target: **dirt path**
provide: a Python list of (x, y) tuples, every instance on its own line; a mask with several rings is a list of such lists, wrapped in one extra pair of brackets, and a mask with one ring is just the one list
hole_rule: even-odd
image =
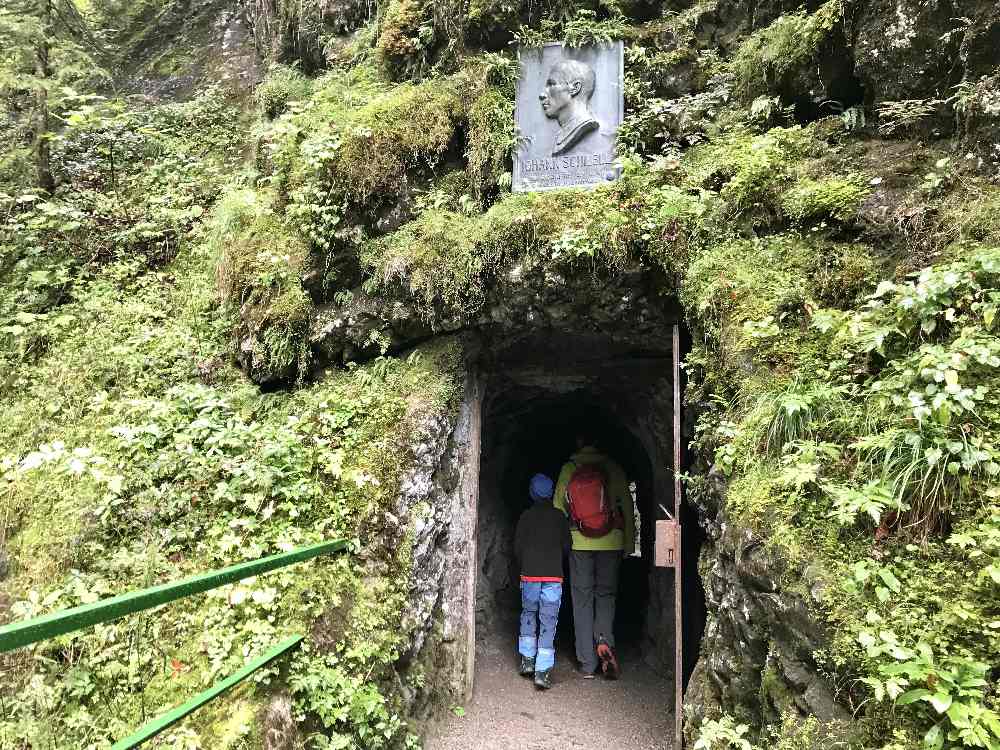
[(620, 681), (584, 680), (574, 671), (574, 661), (565, 646), (559, 651), (551, 691), (536, 691), (530, 681), (517, 675), (517, 659), (511, 643), (486, 642), (477, 645), (475, 696), (462, 717), (450, 716), (427, 739), (425, 750), (668, 750), (672, 745), (672, 696), (670, 683), (641, 662), (637, 653), (620, 653), (623, 675)]

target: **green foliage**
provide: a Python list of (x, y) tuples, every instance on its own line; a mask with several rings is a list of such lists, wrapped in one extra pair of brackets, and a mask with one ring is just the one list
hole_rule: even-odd
[(619, 150), (632, 151), (642, 153), (655, 153), (658, 145), (664, 144), (675, 148), (694, 145), (702, 141), (710, 130), (716, 117), (729, 99), (728, 86), (722, 84), (706, 91), (667, 100), (654, 97), (641, 97), (626, 115), (617, 135)]
[(135, 112), (125, 111), (122, 103), (79, 97), (77, 107), (66, 114), (66, 126), (52, 144), (52, 167), (62, 183), (53, 196), (45, 197), (33, 191), (14, 196), (0, 192), (0, 267), (6, 271), (0, 287), (0, 359), (7, 367), (36, 358), (73, 320), (58, 308), (72, 296), (74, 285), (107, 264), (122, 261), (140, 266), (159, 266), (173, 258), (180, 243), (198, 232), (206, 207), (212, 204), (241, 150), (238, 115), (211, 90), (187, 103), (165, 105)]
[(472, 105), (469, 111), (466, 156), (468, 174), (476, 198), (485, 209), (496, 196), (509, 188), (511, 183), (511, 159), (516, 140), (514, 129), (514, 104), (512, 96), (503, 90), (490, 87)]
[(911, 710), (921, 715), (922, 722), (932, 724), (923, 736), (923, 745), (932, 750), (943, 748), (974, 747), (993, 749), (1000, 746), (1000, 715), (983, 705), (989, 664), (962, 657), (948, 656), (942, 659), (937, 658), (928, 644), (921, 642), (912, 649), (900, 645), (891, 631), (882, 631), (878, 638), (863, 630), (858, 636), (869, 657), (878, 660), (888, 654), (894, 661), (878, 663), (879, 678), (869, 678), (865, 681), (873, 688), (876, 700), (890, 699), (899, 707), (912, 706)]
[(509, 195), (492, 206), (485, 214), (477, 215), (437, 209), (426, 210), (398, 231), (365, 246), (361, 258), (367, 277), (366, 286), (368, 293), (410, 297), (429, 318), (443, 311), (449, 314), (475, 314), (485, 302), (485, 292), (496, 284), (518, 284), (523, 277), (548, 267), (594, 271), (620, 268), (642, 246), (669, 266), (684, 232), (684, 222), (696, 215), (700, 207), (697, 200), (672, 188), (653, 189), (643, 178), (588, 192), (572, 191)]
[(805, 179), (800, 181), (782, 197), (782, 208), (785, 214), (792, 219), (799, 222), (821, 219), (833, 219), (839, 221), (847, 221), (855, 216), (860, 205), (870, 192), (870, 188), (863, 177), (855, 175), (844, 178), (835, 178), (819, 181)]
[(296, 69), (281, 65), (274, 65), (269, 70), (265, 80), (254, 90), (254, 97), (266, 118), (273, 119), (285, 112), (290, 102), (300, 101), (308, 97), (311, 90), (310, 81)]
[(68, 0), (53, 0), (43, 3), (32, 0), (8, 0), (0, 11), (0, 121), (10, 125), (11, 138), (0, 137), (0, 177), (10, 178), (13, 191), (30, 187), (50, 189), (52, 176), (47, 147), (56, 127), (53, 117), (58, 118), (74, 105), (79, 96), (76, 89), (94, 90), (111, 77), (102, 66), (104, 54), (101, 44), (87, 17), (75, 3)]
[(817, 423), (825, 423), (829, 420), (832, 408), (843, 407), (839, 404), (843, 390), (824, 382), (803, 383), (794, 381), (781, 393), (777, 395), (773, 417), (767, 429), (766, 445), (769, 451), (780, 452), (790, 444), (814, 438)]
[(614, 14), (600, 20), (594, 11), (580, 8), (571, 16), (560, 20), (549, 18), (542, 19), (537, 28), (522, 26), (514, 35), (517, 43), (523, 47), (540, 47), (550, 41), (561, 41), (568, 46), (575, 47), (596, 44), (608, 44), (625, 36), (627, 29), (624, 19), (619, 15)]
[[(790, 121), (780, 98), (802, 81), (843, 21), (839, 1), (786, 15), (745, 39), (726, 34), (727, 61), (710, 41), (727, 9), (709, 1), (629, 27), (615, 4), (472, 2), (467, 18), (450, 3), (395, 0), (348, 42), (331, 39), (332, 30), (353, 30), (369, 11), (357, 4), (298, 5), (284, 1), (252, 7), (254, 30), (284, 59), (300, 59), (313, 80), (279, 66), (256, 91), (256, 124), (210, 89), (186, 103), (143, 105), (99, 98), (74, 39), (54, 45), (71, 90), (50, 86), (50, 105), (61, 121), (51, 140), (58, 189), (51, 196), (22, 188), (29, 86), (6, 86), (0, 148), (0, 371), (3, 531), (16, 616), (26, 616), (332, 535), (348, 535), (366, 557), (319, 562), (38, 647), (3, 667), (1, 728), (17, 747), (99, 747), (297, 629), (312, 633), (312, 644), (283, 669), (270, 671), (166, 738), (177, 747), (260, 747), (256, 717), (272, 689), (289, 693), (312, 747), (411, 747), (400, 689), (434, 689), (420, 663), (403, 670), (410, 549), (405, 530), (390, 528), (414, 419), (448, 412), (457, 387), (449, 357), (426, 348), (406, 362), (386, 357), (308, 382), (313, 298), (346, 300), (359, 285), (376, 297), (413, 306), (429, 320), (476, 320), (487, 304), (538, 278), (609, 277), (628, 267), (663, 275), (662, 289), (674, 289), (692, 333), (688, 398), (702, 404), (694, 447), (728, 479), (724, 501), (705, 477), (691, 477), (690, 497), (724, 507), (726, 523), (753, 529), (789, 563), (779, 585), (804, 592), (803, 565), (823, 572), (808, 598), (829, 632), (829, 650), (815, 655), (853, 710), (866, 746), (993, 747), (997, 694), (984, 669), (1000, 654), (997, 400), (997, 192), (969, 161), (921, 147), (873, 154), (859, 109), (804, 127), (769, 127)], [(618, 133), (625, 178), (598, 190), (509, 195), (516, 63), (510, 54), (458, 56), (462, 41), (499, 49), (523, 21), (520, 42), (586, 44), (627, 36), (626, 122)], [(756, 726), (785, 706), (772, 706), (766, 715), (708, 720), (698, 747), (812, 749), (827, 742), (815, 721), (786, 715), (779, 726)], [(121, 33), (141, 48), (179, 7), (100, 0), (99, 13), (121, 9)], [(990, 79), (960, 84), (953, 104), (968, 130), (994, 111)], [(925, 102), (884, 104), (878, 123), (896, 136), (916, 131), (929, 117)], [(33, 84), (24, 33), (0, 55), (0, 67)], [(259, 393), (227, 361), (234, 352), (246, 370), (300, 386), (294, 392)], [(890, 211), (886, 242), (857, 212), (877, 184), (871, 203)], [(254, 175), (240, 173), (249, 131), (259, 135)], [(762, 676), (761, 697), (777, 695), (774, 671)]]
[(391, 0), (381, 15), (375, 49), (383, 68), (393, 80), (418, 80), (435, 74), (454, 71), (459, 53), (463, 50), (463, 39), (468, 7), (446, 0), (431, 3), (426, 0)]
[(937, 528), (963, 497), (971, 497), (976, 480), (986, 480), (1000, 473), (1000, 456), (988, 428), (1000, 415), (989, 384), (1000, 366), (1000, 345), (992, 332), (997, 304), (994, 282), (1000, 267), (996, 250), (978, 250), (962, 261), (925, 269), (903, 285), (885, 281), (873, 295), (868, 309), (839, 319), (837, 339), (846, 345), (845, 358), (839, 367), (845, 370), (858, 360), (876, 353), (886, 360), (878, 374), (867, 379), (861, 392), (895, 423), (857, 440), (854, 446), (872, 472), (893, 489), (896, 498), (924, 528)]
[(283, 223), (255, 192), (249, 190), (228, 193), (220, 205), (215, 217), (211, 235), (218, 254), (216, 274), (220, 293), (228, 305), (230, 314), (239, 320), (242, 327), (235, 330), (238, 346), (246, 332), (251, 332), (256, 355), (270, 372), (296, 374), (303, 378), (311, 360), (306, 339), (313, 306), (299, 281), (308, 261), (308, 251), (300, 239), (286, 229)]
[(751, 744), (746, 737), (750, 729), (747, 724), (737, 724), (731, 716), (724, 716), (717, 720), (713, 720), (706, 717), (699, 728), (699, 736), (694, 746), (695, 750), (725, 750), (732, 747), (738, 750), (751, 750)]
[(841, 0), (829, 0), (812, 13), (801, 11), (781, 16), (769, 26), (756, 32), (743, 42), (728, 65), (735, 78), (735, 91), (746, 101), (781, 90), (782, 85), (799, 71), (815, 61), (822, 46), (833, 30), (842, 22), (844, 12)]
[(881, 135), (888, 136), (914, 130), (921, 122), (934, 116), (945, 103), (944, 100), (928, 99), (922, 100), (884, 101), (879, 103), (876, 110), (880, 120), (878, 130)]
[(703, 718), (695, 745), (696, 750), (724, 750), (731, 748), (738, 750), (751, 750), (764, 747), (773, 747), (779, 750), (809, 750), (826, 745), (825, 738), (821, 736), (819, 724), (815, 717), (800, 717), (795, 710), (782, 715), (780, 724), (770, 724), (760, 729), (759, 738), (755, 743), (750, 742), (753, 734), (749, 724), (739, 723), (729, 714), (723, 714), (717, 719)]
[(264, 137), (274, 162), (274, 181), (279, 191), (279, 202), (287, 202), (286, 212), (299, 230), (322, 250), (329, 251), (335, 242), (333, 235), (346, 211), (394, 197), (409, 173), (432, 171), (455, 140), (462, 115), (462, 88), (467, 80), (457, 77), (398, 87), (388, 96), (376, 83), (360, 79), (360, 73), (347, 80), (360, 82), (359, 91), (345, 90), (345, 77), (333, 75), (316, 83), (315, 105), (280, 118)]
[[(184, 280), (178, 289), (172, 275), (151, 275), (125, 290), (106, 272), (66, 308), (78, 321), (38, 363), (43, 377), (25, 390), (5, 394), (4, 446), (24, 446), (0, 459), (0, 490), (7, 500), (8, 550), (14, 566), (9, 591), (16, 592), (15, 616), (29, 616), (325, 538), (346, 536), (373, 550), (379, 545), (380, 519), (394, 501), (406, 454), (401, 445), (413, 410), (446, 408), (454, 391), (435, 354), (380, 362), (375, 378), (363, 369), (338, 375), (319, 386), (279, 400), (239, 383), (200, 384), (194, 364), (221, 350), (197, 326), (211, 306), (211, 259), (202, 252), (197, 262), (182, 257), (168, 269)], [(332, 607), (349, 607), (353, 631), (331, 634), (353, 674), (380, 676), (392, 667), (403, 631), (398, 626), (406, 600), (407, 556), (393, 558), (392, 585), (365, 593), (356, 591), (360, 564), (343, 557), (245, 582), (147, 616), (136, 617), (46, 642), (6, 673), (0, 731), (19, 749), (57, 737), (62, 747), (97, 747), (135, 727), (142, 716), (176, 703), (274, 644), (285, 633), (306, 628)], [(361, 747), (374, 747), (369, 727), (401, 727), (398, 714), (372, 683), (364, 684), (335, 729)], [(333, 699), (305, 661), (294, 662), (289, 678), (304, 712)], [(224, 708), (220, 715), (208, 710), (193, 726), (205, 746), (236, 747), (222, 740)], [(252, 691), (236, 695), (230, 704), (245, 740), (257, 712)], [(73, 652), (75, 668), (67, 673), (60, 660), (65, 652)], [(37, 403), (47, 404), (47, 422), (37, 417)], [(260, 677), (265, 687), (277, 674), (272, 669)], [(191, 307), (193, 283), (202, 299)]]

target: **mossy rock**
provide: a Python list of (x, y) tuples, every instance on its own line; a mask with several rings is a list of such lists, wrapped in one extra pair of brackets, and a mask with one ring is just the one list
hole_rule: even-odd
[(845, 110), (860, 103), (863, 95), (862, 89), (854, 74), (853, 63), (845, 32), (845, 0), (828, 0), (813, 12), (800, 11), (780, 16), (770, 25), (754, 33), (742, 43), (728, 66), (736, 79), (735, 90), (747, 102), (759, 96), (778, 95), (785, 103), (794, 104), (799, 121), (813, 120), (822, 115)]
[(218, 255), (216, 275), (220, 293), (236, 321), (232, 332), (237, 360), (255, 383), (268, 384), (303, 377), (309, 367), (310, 355), (306, 341), (311, 317), (312, 304), (301, 283), (304, 270), (311, 262), (308, 249), (299, 237), (289, 232), (261, 197), (249, 192), (230, 194), (217, 213), (215, 242)]

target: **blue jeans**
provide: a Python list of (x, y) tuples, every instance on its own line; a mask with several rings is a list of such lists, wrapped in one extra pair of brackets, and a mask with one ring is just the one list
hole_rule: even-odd
[(554, 666), (555, 658), (554, 643), (562, 595), (562, 582), (539, 582), (521, 581), (522, 607), (518, 645), (520, 655), (535, 658), (535, 671), (546, 671)]

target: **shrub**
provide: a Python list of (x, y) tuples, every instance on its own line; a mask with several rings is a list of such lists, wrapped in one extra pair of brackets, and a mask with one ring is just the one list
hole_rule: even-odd
[(296, 69), (282, 65), (275, 65), (270, 68), (265, 79), (254, 91), (254, 98), (266, 118), (273, 119), (285, 112), (290, 102), (303, 100), (309, 96), (311, 89), (311, 82)]
[(427, 71), (430, 65), (430, 56), (436, 41), (436, 34), (433, 22), (431, 6), (419, 0), (391, 0), (381, 21), (381, 31), (376, 44), (378, 54), (390, 76), (397, 80), (407, 76), (418, 77)]

